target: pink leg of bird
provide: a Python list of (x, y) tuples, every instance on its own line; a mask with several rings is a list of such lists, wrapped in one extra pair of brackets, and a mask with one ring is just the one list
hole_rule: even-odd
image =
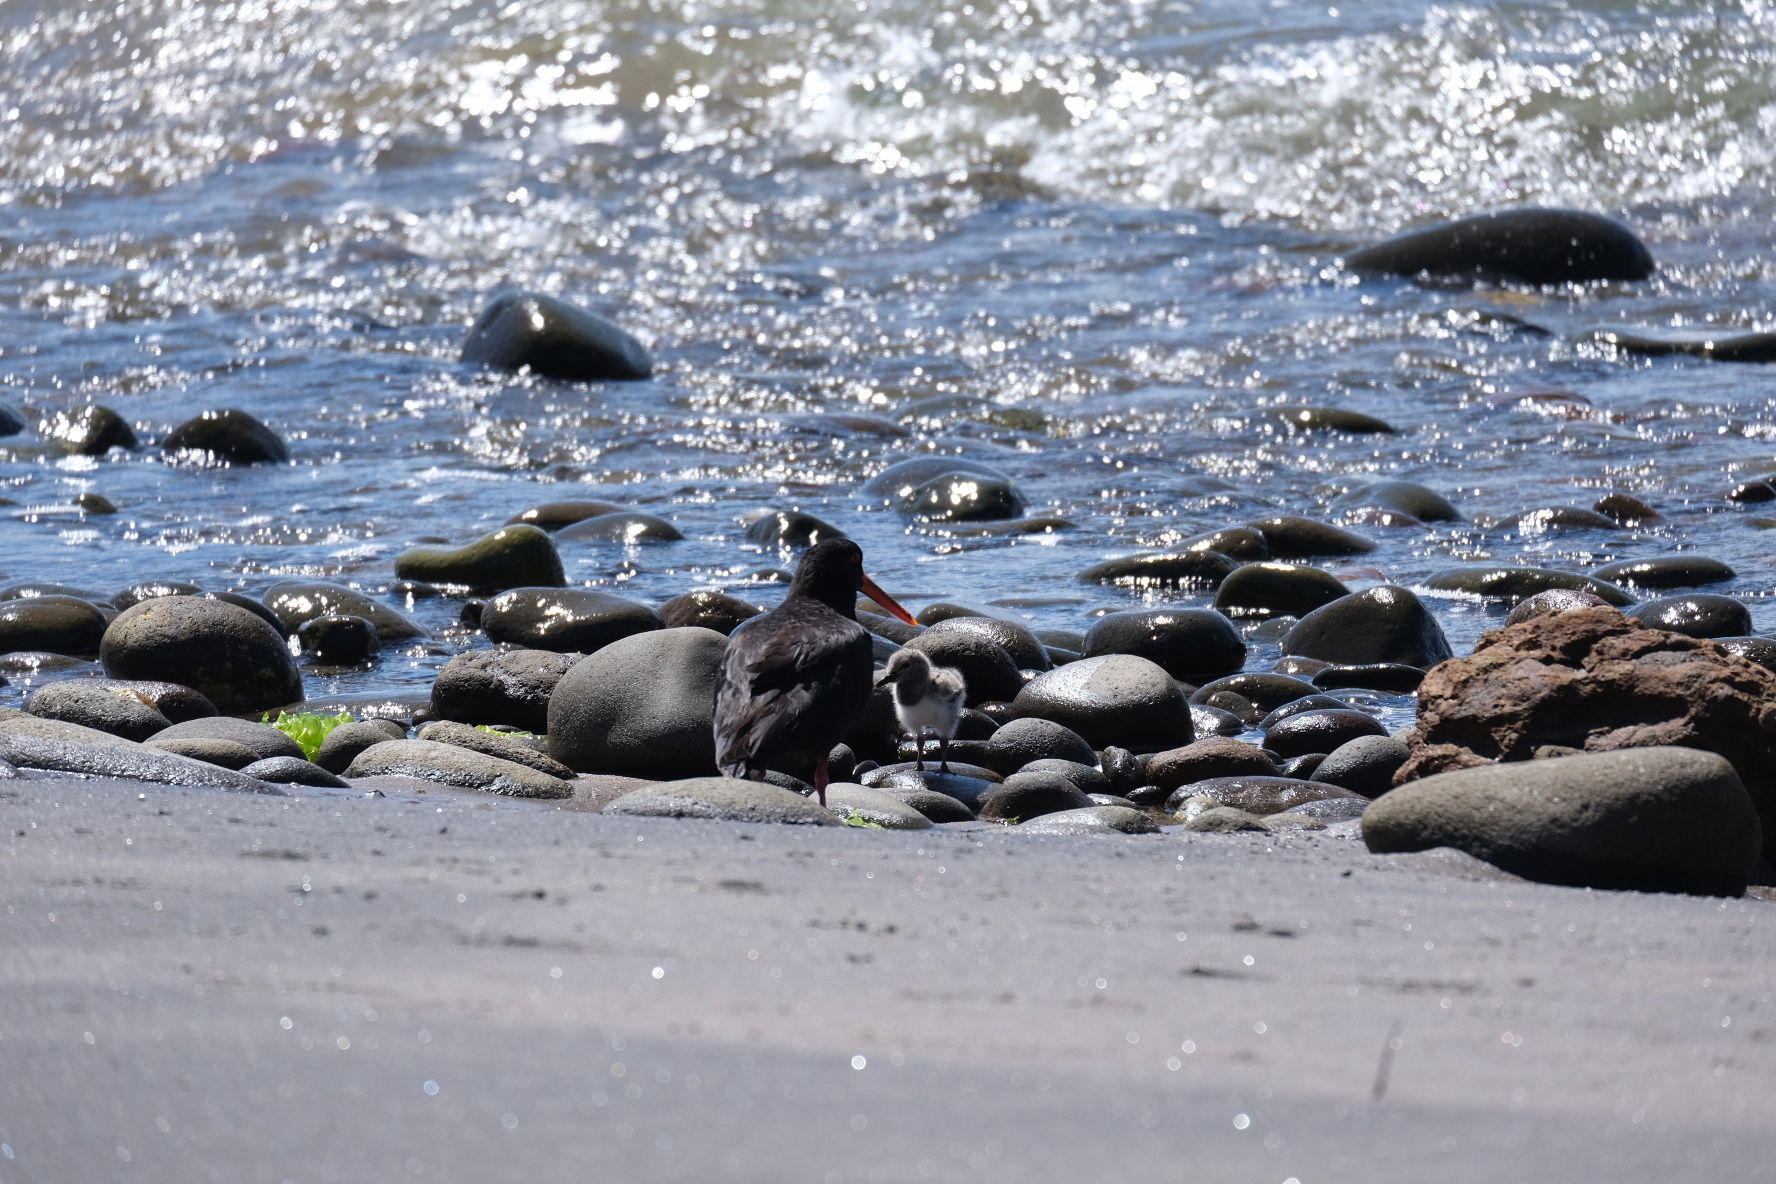
[(822, 807), (826, 807), (826, 787), (829, 781), (828, 759), (823, 756), (817, 762), (815, 773), (815, 786), (819, 802)]

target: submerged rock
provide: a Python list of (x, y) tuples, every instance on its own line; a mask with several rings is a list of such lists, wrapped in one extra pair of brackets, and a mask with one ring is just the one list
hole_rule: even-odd
[(556, 530), (555, 537), (563, 541), (600, 541), (630, 544), (682, 541), (684, 536), (674, 524), (660, 517), (636, 511), (617, 511), (584, 519)]
[(1350, 591), (1340, 580), (1320, 568), (1286, 563), (1255, 562), (1246, 564), (1228, 576), (1216, 591), (1213, 608), (1233, 618), (1264, 620), (1280, 616), (1301, 616), (1347, 595)]
[(1217, 551), (1204, 549), (1192, 551), (1147, 552), (1101, 562), (1081, 572), (1080, 580), (1087, 582), (1141, 588), (1159, 587), (1204, 591), (1214, 589), (1240, 567), (1239, 561)]
[(1464, 594), (1486, 599), (1520, 600), (1546, 590), (1563, 589), (1589, 592), (1611, 605), (1622, 606), (1632, 603), (1633, 597), (1622, 589), (1605, 581), (1576, 573), (1504, 564), (1471, 564), (1439, 570), (1426, 578), (1423, 586), (1429, 590)]
[(1396, 586), (1382, 586), (1351, 594), (1315, 610), (1300, 619), (1281, 639), (1284, 654), (1302, 655), (1344, 665), (1391, 663), (1427, 668), (1451, 656), (1450, 645), (1435, 617), (1413, 592)]
[(197, 454), (207, 461), (233, 465), (285, 462), (289, 458), (287, 446), (277, 434), (252, 415), (233, 407), (205, 411), (173, 428), (162, 442), (162, 451), (173, 454)]
[(129, 450), (138, 447), (138, 439), (127, 421), (111, 408), (97, 404), (91, 404), (74, 410), (57, 412), (40, 421), (39, 432), (43, 437), (56, 441), (68, 452), (90, 456), (102, 456), (113, 447)]
[(336, 616), (352, 616), (370, 621), (381, 641), (392, 641), (425, 636), (426, 632), (420, 625), (393, 608), (358, 590), (326, 581), (292, 580), (276, 583), (263, 594), (264, 607), (276, 616), (286, 633), (297, 634), (306, 623), (317, 618)]
[(506, 590), (486, 603), (481, 615), (481, 627), (491, 641), (523, 648), (590, 654), (623, 637), (661, 628), (660, 618), (648, 605), (609, 593), (579, 588), (519, 588)]
[(643, 380), (652, 376), (653, 362), (647, 350), (632, 336), (607, 318), (551, 296), (530, 292), (511, 292), (494, 297), (484, 308), (462, 342), (461, 361), (514, 372), (526, 369), (542, 377), (572, 381)]
[(560, 556), (550, 535), (531, 525), (504, 526), (458, 549), (414, 548), (402, 553), (395, 561), (395, 573), (398, 578), (484, 590), (495, 590), (527, 586), (561, 587), (567, 583)]
[(0, 600), (0, 653), (23, 652), (42, 652), (77, 657), (88, 657), (97, 653), (108, 625), (105, 615), (88, 600), (66, 595), (41, 595), (22, 599)]
[(1724, 362), (1761, 363), (1776, 361), (1776, 332), (1713, 328), (1637, 327), (1613, 325), (1600, 327), (1592, 331), (1591, 340), (1631, 353), (1650, 356), (1681, 354)]
[(1526, 208), (1482, 214), (1413, 231), (1349, 253), (1344, 260), (1352, 270), (1407, 276), (1426, 274), (1439, 277), (1508, 281), (1544, 285), (1609, 280), (1642, 280), (1651, 274), (1655, 265), (1645, 245), (1622, 224), (1596, 214), (1568, 209)]

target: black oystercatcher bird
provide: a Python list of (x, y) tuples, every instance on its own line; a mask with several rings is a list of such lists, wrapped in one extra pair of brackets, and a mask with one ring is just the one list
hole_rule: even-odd
[(966, 688), (962, 674), (954, 668), (934, 666), (925, 653), (904, 647), (891, 657), (883, 682), (892, 684), (896, 714), (901, 726), (917, 743), (917, 769), (923, 770), (923, 748), (927, 731), (934, 734), (940, 743), (941, 771), (947, 774), (947, 747), (958, 731)]
[(856, 620), (856, 598), (861, 591), (902, 621), (913, 625), (913, 618), (863, 572), (861, 549), (848, 539), (832, 539), (817, 543), (803, 555), (783, 604), (744, 623), (730, 635), (715, 703), (714, 724), (717, 766), (724, 775), (758, 780), (769, 768), (812, 780), (824, 806), (828, 752), (845, 737), (864, 709), (872, 692), (873, 656), (870, 635)]

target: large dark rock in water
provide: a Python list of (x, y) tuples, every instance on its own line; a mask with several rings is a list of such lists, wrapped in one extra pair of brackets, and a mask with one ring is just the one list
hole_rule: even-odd
[(224, 408), (205, 411), (175, 427), (162, 442), (162, 451), (174, 454), (187, 453), (199, 455), (208, 462), (235, 465), (287, 461), (288, 448), (279, 436), (255, 417), (239, 409)]
[(1444, 772), (1502, 762), (1673, 744), (1717, 753), (1732, 764), (1761, 816), (1765, 846), (1776, 851), (1776, 674), (1713, 642), (1640, 626), (1615, 608), (1598, 607), (1544, 615), (1483, 635), (1474, 653), (1431, 669), (1420, 688), (1418, 722), (1405, 738), (1412, 756), (1395, 776), (1395, 785)]
[(303, 698), (301, 675), (279, 632), (251, 611), (223, 601), (191, 596), (167, 596), (144, 601), (120, 614), (106, 629), (100, 647), (100, 659), (111, 678), (172, 680), (201, 692), (222, 712), (246, 713), (280, 707)]
[(1318, 608), (1301, 618), (1282, 639), (1282, 652), (1347, 665), (1394, 663), (1427, 668), (1451, 656), (1449, 644), (1435, 617), (1411, 591), (1395, 586), (1380, 586), (1352, 594)]
[(1513, 873), (1539, 881), (1600, 888), (1735, 895), (1743, 893), (1760, 848), (1757, 814), (1733, 767), (1718, 755), (1690, 748), (1657, 746), (1549, 760), (1493, 765), (1445, 773), (1404, 785), (1378, 799), (1362, 816), (1363, 837), (1373, 852), (1408, 852), (1443, 846), (1455, 847)]
[(526, 369), (543, 377), (579, 381), (610, 380), (643, 380), (652, 376), (653, 364), (647, 350), (635, 338), (606, 318), (550, 296), (526, 291), (497, 295), (484, 308), (464, 340), (460, 360), (508, 371)]
[(1655, 266), (1646, 246), (1624, 225), (1599, 215), (1575, 210), (1529, 208), (1488, 213), (1409, 232), (1348, 254), (1344, 262), (1353, 270), (1408, 276), (1425, 274), (1437, 277), (1511, 281), (1539, 285), (1608, 280), (1644, 280)]
[(1155, 662), (1175, 678), (1197, 684), (1239, 671), (1245, 660), (1246, 646), (1237, 629), (1223, 616), (1207, 609), (1137, 609), (1109, 614), (1097, 620), (1085, 636), (1085, 658), (1116, 653), (1137, 655)]
[(538, 650), (520, 649), (473, 651), (457, 655), (448, 662), (433, 683), (431, 705), (434, 718), (476, 724), (502, 724), (541, 734), (546, 732), (549, 699), (563, 675), (585, 655)]
[(657, 629), (624, 637), (579, 661), (560, 679), (550, 699), (547, 720), (550, 756), (577, 771), (622, 774), (658, 779), (715, 776), (715, 747), (713, 729), (715, 689), (728, 638), (708, 628)]
[(457, 549), (412, 548), (399, 555), (394, 563), (397, 578), (490, 591), (530, 585), (560, 587), (566, 584), (564, 569), (552, 537), (537, 527), (522, 524), (503, 527)]

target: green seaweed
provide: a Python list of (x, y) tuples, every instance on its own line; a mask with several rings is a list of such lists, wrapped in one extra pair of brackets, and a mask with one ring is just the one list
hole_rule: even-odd
[(492, 734), (518, 739), (547, 740), (547, 736), (501, 725), (472, 725), (478, 730)]
[(306, 759), (313, 761), (320, 746), (330, 732), (341, 724), (355, 722), (354, 717), (345, 711), (335, 716), (326, 716), (315, 713), (300, 713), (296, 714), (280, 711), (276, 720), (271, 719), (268, 712), (262, 715), (262, 721), (280, 730), (300, 746)]
[(859, 809), (852, 807), (844, 819), (845, 823), (850, 826), (871, 829), (886, 829), (883, 824), (869, 820), (862, 815)]

